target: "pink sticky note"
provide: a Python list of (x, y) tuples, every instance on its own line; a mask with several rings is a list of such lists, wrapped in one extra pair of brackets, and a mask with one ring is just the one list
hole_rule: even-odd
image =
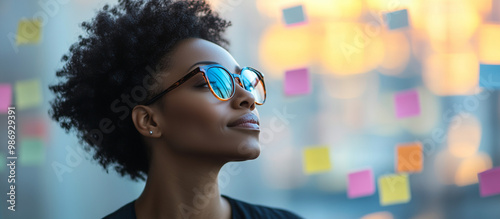
[(396, 93), (395, 98), (394, 96), (396, 112), (396, 116), (398, 119), (403, 118), (409, 117), (416, 116), (420, 115), (420, 105), (419, 96), (417, 90), (411, 90), (407, 91), (404, 91)]
[(367, 170), (363, 170), (354, 172), (348, 174), (348, 193), (347, 193), (349, 198), (354, 198), (372, 195), (375, 193), (375, 186), (373, 173), (371, 169), (365, 169)]
[(499, 195), (500, 193), (500, 167), (498, 167), (479, 173), (478, 175), (479, 181), (480, 193), (481, 197), (483, 197), (495, 195)]
[(3, 114), (8, 112), (8, 108), (11, 104), (12, 98), (12, 88), (10, 84), (0, 84), (0, 113), (2, 113)]
[(307, 94), (311, 92), (310, 84), (309, 73), (307, 68), (299, 68), (301, 69), (297, 69), (286, 71), (285, 74), (285, 82), (284, 87), (286, 96), (287, 95), (296, 95)]

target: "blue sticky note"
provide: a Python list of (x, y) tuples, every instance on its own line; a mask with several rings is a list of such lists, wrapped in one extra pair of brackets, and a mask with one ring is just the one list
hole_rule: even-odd
[(393, 12), (385, 13), (384, 16), (386, 24), (390, 30), (392, 30), (407, 27), (409, 24), (408, 17), (408, 13), (407, 9), (403, 9), (401, 10), (395, 11)]
[(306, 23), (305, 12), (304, 14), (303, 6), (301, 5), (292, 7), (284, 9), (283, 10), (283, 14), (285, 22), (287, 26), (297, 25)]
[(480, 64), (480, 71), (479, 86), (484, 88), (495, 89), (500, 89), (500, 65), (482, 64)]

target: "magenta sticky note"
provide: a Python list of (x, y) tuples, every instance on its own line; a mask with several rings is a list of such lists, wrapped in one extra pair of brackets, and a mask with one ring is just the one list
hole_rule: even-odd
[(372, 195), (375, 193), (375, 184), (374, 180), (373, 171), (370, 169), (364, 169), (366, 170), (362, 170), (354, 172), (348, 174), (348, 189), (347, 194), (349, 198), (355, 198)]
[(478, 176), (479, 181), (480, 193), (481, 197), (483, 197), (495, 195), (500, 195), (500, 167), (498, 167), (479, 173)]
[(409, 91), (404, 91), (396, 93), (394, 98), (396, 111), (396, 116), (398, 119), (403, 118), (416, 116), (420, 115), (420, 104), (418, 92), (417, 90), (407, 90)]
[(309, 73), (307, 68), (299, 68), (301, 69), (297, 69), (286, 71), (285, 74), (285, 82), (284, 87), (286, 96), (287, 95), (296, 95), (307, 94), (311, 92), (310, 80)]
[(9, 84), (0, 84), (0, 113), (2, 113), (3, 114), (8, 112), (8, 107), (11, 106), (12, 98), (12, 86)]

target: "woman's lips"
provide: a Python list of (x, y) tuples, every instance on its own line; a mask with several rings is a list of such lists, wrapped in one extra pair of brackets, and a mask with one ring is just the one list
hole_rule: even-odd
[(259, 130), (259, 122), (258, 118), (255, 114), (251, 113), (249, 113), (242, 116), (236, 120), (228, 124), (228, 127), (240, 128), (253, 129)]

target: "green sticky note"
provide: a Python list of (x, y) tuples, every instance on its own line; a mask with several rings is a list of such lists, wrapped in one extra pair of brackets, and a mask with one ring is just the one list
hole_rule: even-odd
[(411, 199), (410, 186), (408, 176), (407, 174), (389, 174), (391, 175), (380, 176), (378, 180), (378, 184), (380, 200), (380, 204), (383, 206), (388, 205), (405, 203), (409, 202)]
[(26, 44), (34, 44), (39, 43), (41, 39), (41, 35), (42, 23), (40, 20), (35, 20), (23, 19), (19, 21), (17, 33), (16, 38), (16, 43), (17, 45)]
[(303, 157), (304, 161), (304, 171), (306, 174), (310, 174), (328, 171), (332, 168), (329, 152), (329, 147), (327, 146), (315, 146), (313, 147), (308, 147), (304, 149)]
[(19, 163), (22, 165), (37, 165), (42, 164), (45, 160), (45, 150), (42, 139), (32, 138), (21, 139), (20, 146), (18, 151), (18, 155)]
[(17, 81), (15, 84), (15, 88), (16, 104), (16, 108), (20, 110), (24, 109), (39, 106), (42, 102), (42, 88), (41, 83), (39, 79), (30, 79), (32, 80)]

